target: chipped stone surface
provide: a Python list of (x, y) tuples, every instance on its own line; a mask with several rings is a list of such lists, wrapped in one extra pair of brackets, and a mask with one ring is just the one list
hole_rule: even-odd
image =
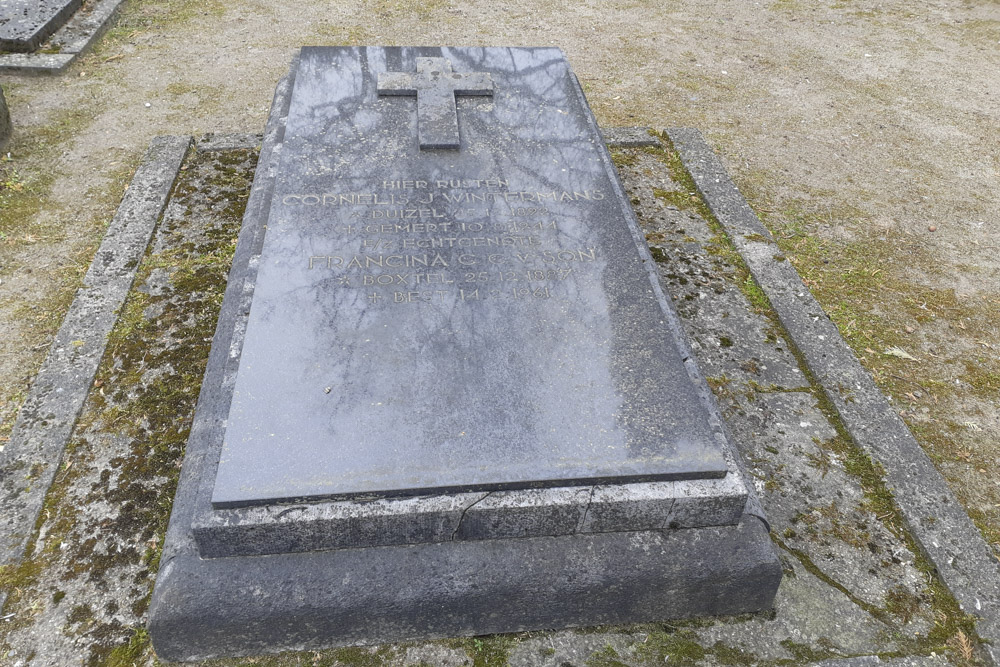
[[(199, 509), (193, 521), (193, 532), (203, 557), (288, 553), (323, 549), (517, 537), (729, 525), (738, 524), (747, 503), (747, 485), (738, 473), (717, 479), (466, 493), (353, 501), (290, 504), (216, 510)], [(735, 461), (728, 464), (735, 471)]]

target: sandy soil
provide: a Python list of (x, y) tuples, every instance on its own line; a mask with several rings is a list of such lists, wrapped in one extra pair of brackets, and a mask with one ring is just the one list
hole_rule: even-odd
[(778, 237), (830, 314), (899, 408), (996, 548), (1000, 539), (1000, 470), (994, 465), (1000, 445), (998, 334), (1000, 317), (1000, 4), (995, 0), (945, 1), (737, 0), (592, 0), (576, 3), (541, 0), (495, 3), (383, 0), (303, 3), (291, 0), (129, 0), (116, 26), (94, 50), (58, 77), (3, 79), (17, 134), (0, 172), (0, 442), (8, 436), (18, 407), (140, 156), (153, 135), (262, 130), (275, 83), (302, 44), (407, 44), (558, 45), (569, 55), (602, 125), (698, 126), (713, 142), (751, 203)]

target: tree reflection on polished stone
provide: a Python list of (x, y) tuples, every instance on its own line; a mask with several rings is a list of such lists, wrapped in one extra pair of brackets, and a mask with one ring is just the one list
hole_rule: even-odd
[(378, 91), (380, 95), (417, 96), (418, 133), (420, 149), (458, 149), (460, 145), (457, 113), (455, 96), (492, 96), (494, 86), (489, 72), (457, 73), (452, 71), (451, 63), (446, 58), (418, 57), (416, 61), (416, 74), (400, 72), (384, 72), (379, 74)]
[[(403, 496), (455, 492), (724, 477), (723, 436), (708, 404), (707, 389), (694, 380), (687, 349), (651, 268), (652, 263), (585, 101), (559, 49), (409, 48), (304, 48), (297, 73), (241, 362), (212, 501), (221, 508), (299, 499)], [(452, 92), (494, 88), (492, 100), (462, 104), (461, 151), (421, 150), (423, 127), (409, 106), (379, 97), (381, 89), (415, 90), (450, 108)]]

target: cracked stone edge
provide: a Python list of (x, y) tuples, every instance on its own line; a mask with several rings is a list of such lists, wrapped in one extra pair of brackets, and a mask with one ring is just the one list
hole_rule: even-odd
[[(851, 438), (872, 459), (883, 466), (887, 484), (913, 538), (965, 613), (977, 618), (977, 632), (984, 641), (983, 650), (993, 665), (1000, 665), (1000, 563), (944, 479), (831, 321), (789, 261), (780, 261), (781, 250), (731, 180), (722, 162), (696, 128), (667, 128), (667, 134), (704, 199), (738, 251), (825, 394), (836, 409)], [(847, 388), (849, 397), (840, 391)]]

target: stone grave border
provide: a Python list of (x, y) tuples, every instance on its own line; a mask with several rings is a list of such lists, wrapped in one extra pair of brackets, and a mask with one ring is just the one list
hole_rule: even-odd
[[(735, 186), (722, 163), (697, 129), (672, 127), (667, 134), (710, 209), (735, 246), (810, 370), (837, 411), (852, 439), (886, 471), (886, 481), (914, 538), (964, 612), (978, 617), (977, 630), (991, 663), (1000, 666), (1000, 564), (941, 476), (801, 280), (795, 268), (782, 257), (777, 245)], [(0, 457), (0, 471), (23, 486), (16, 520), (0, 523), (0, 565), (16, 565), (24, 556), (46, 494), (92, 382), (119, 309), (129, 291), (143, 253), (160, 218), (192, 139), (188, 136), (163, 136), (154, 138), (127, 191), (18, 416), (12, 436)], [(198, 150), (228, 150), (260, 145), (260, 134), (227, 134), (198, 139)], [(607, 128), (604, 132), (607, 143), (615, 148), (657, 145), (644, 128)], [(105, 25), (122, 0), (106, 0), (98, 5), (108, 10)], [(279, 152), (281, 137), (267, 136), (264, 143)], [(44, 473), (29, 479), (28, 472), (39, 465)], [(839, 389), (848, 387), (855, 400), (847, 400)], [(276, 160), (257, 166), (274, 170)], [(23, 534), (22, 527), (30, 525), (32, 533)], [(7, 595), (0, 591), (0, 607)], [(24, 59), (35, 54), (15, 54)], [(247, 208), (262, 204), (250, 201)]]
[[(112, 330), (156, 225), (162, 214), (191, 141), (187, 136), (161, 136), (154, 139), (133, 178), (61, 326), (18, 414), (9, 441), (0, 455), (0, 493), (9, 498), (0, 521), (0, 565), (16, 564), (23, 559), (47, 494), (92, 384)], [(0, 591), (0, 606), (7, 594)]]
[(30, 53), (10, 53), (0, 54), (0, 73), (50, 74), (60, 72), (67, 67), (107, 30), (124, 0), (98, 0), (89, 12), (77, 11), (51, 36), (45, 41), (61, 45), (58, 53), (42, 53), (38, 51)]
[(801, 279), (796, 269), (785, 259), (769, 231), (762, 224), (727, 173), (725, 167), (697, 129), (673, 128), (665, 130), (707, 205), (736, 248), (807, 367), (834, 408), (854, 443), (885, 470), (886, 483), (914, 539), (965, 613), (977, 617), (977, 632), (984, 641), (984, 650), (994, 665), (1000, 665), (1000, 563), (945, 481), (897, 413)]

